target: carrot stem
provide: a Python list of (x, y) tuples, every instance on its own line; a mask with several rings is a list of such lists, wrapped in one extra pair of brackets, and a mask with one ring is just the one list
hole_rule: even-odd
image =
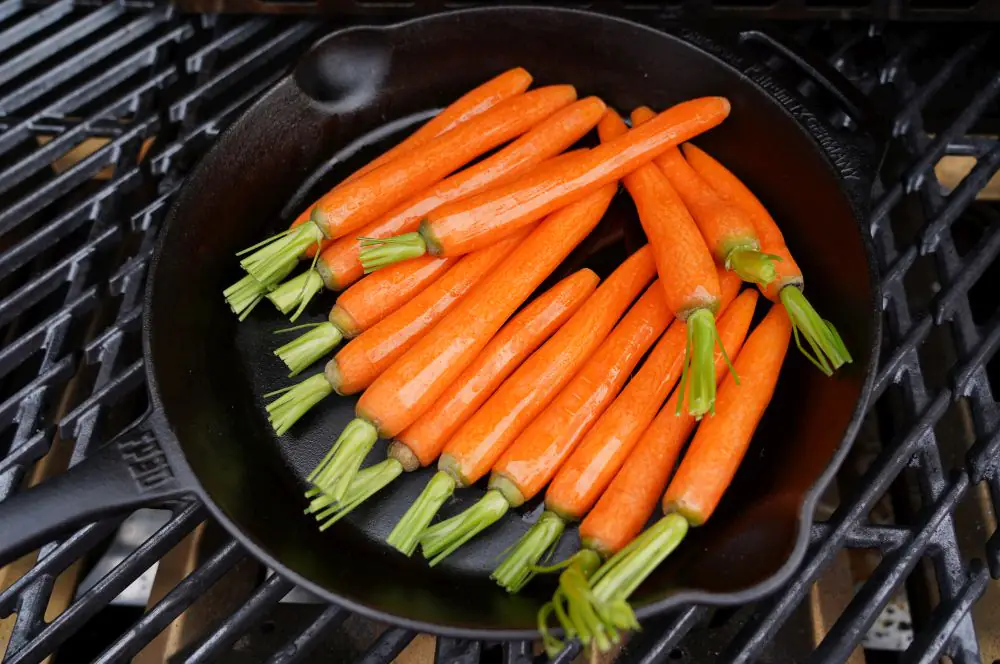
[[(554, 594), (551, 602), (543, 606), (538, 615), (539, 629), (548, 655), (553, 658), (562, 648), (564, 643), (549, 633), (547, 621), (547, 615), (554, 612), (567, 638), (583, 637), (583, 633), (591, 634), (589, 626), (580, 620), (578, 612), (574, 612), (571, 607), (581, 604), (580, 597), (586, 597), (590, 595), (588, 580), (601, 564), (600, 557), (592, 550), (582, 549), (565, 562), (565, 570), (560, 574), (558, 590)], [(570, 595), (577, 599), (574, 603), (570, 599)]]
[(359, 253), (359, 259), (366, 274), (399, 262), (416, 258), (426, 254), (427, 248), (423, 238), (418, 232), (411, 232), (392, 237), (384, 238), (360, 238), (360, 245), (365, 248)]
[(679, 514), (667, 514), (644, 533), (605, 564), (592, 580), (593, 595), (600, 606), (616, 600), (626, 600), (654, 569), (679, 545), (686, 535), (689, 527), (688, 521)]
[(273, 288), (293, 269), (300, 256), (311, 245), (319, 246), (325, 237), (319, 226), (313, 220), (295, 227), (295, 232), (279, 234), (262, 244), (259, 249), (242, 259), (240, 263), (243, 268), (267, 289)]
[(375, 426), (361, 418), (355, 418), (346, 426), (333, 446), (335, 452), (333, 456), (325, 459), (310, 475), (309, 480), (338, 502), (343, 500), (361, 465), (378, 438), (378, 432)]
[(224, 297), (231, 310), (239, 317), (240, 322), (244, 320), (267, 293), (267, 289), (251, 276), (247, 275), (223, 291)]
[[(687, 323), (688, 341), (686, 351), (685, 366), (682, 381), (687, 384), (689, 413), (699, 419), (708, 412), (714, 412), (714, 405), (716, 389), (714, 365), (714, 347), (718, 337), (713, 313), (708, 309), (699, 309), (688, 316)], [(678, 399), (678, 407), (682, 405), (682, 399)]]
[[(828, 376), (845, 363), (851, 363), (853, 359), (833, 325), (829, 322), (822, 319), (798, 287), (792, 285), (781, 288), (780, 299), (792, 323), (796, 344), (803, 355)], [(800, 336), (804, 336), (812, 352), (808, 351), (802, 344)]]
[(295, 376), (333, 350), (343, 340), (343, 333), (338, 327), (327, 321), (320, 323), (304, 334), (276, 349), (273, 353), (286, 364), (290, 371), (289, 377)]
[(536, 574), (538, 565), (543, 558), (547, 558), (551, 554), (565, 529), (566, 521), (553, 511), (545, 510), (539, 519), (518, 542), (505, 559), (494, 571), (491, 576), (497, 583), (511, 593), (519, 592)]
[(323, 522), (319, 529), (324, 531), (333, 525), (371, 497), (393, 482), (403, 471), (402, 465), (394, 459), (390, 458), (379, 463), (361, 470), (355, 476), (342, 500), (337, 501), (324, 492), (311, 503), (320, 508), (321, 503), (323, 508), (313, 510), (316, 514), (316, 519)]
[(314, 405), (333, 392), (333, 389), (322, 372), (284, 390), (280, 397), (266, 406), (270, 423), (278, 435), (282, 435)]
[(774, 261), (780, 261), (781, 257), (773, 254), (769, 254), (750, 249), (737, 249), (729, 253), (726, 262), (726, 268), (734, 272), (745, 282), (756, 283), (765, 288), (778, 277), (777, 272), (774, 266)]
[(418, 545), (421, 536), (430, 523), (434, 516), (453, 493), (458, 484), (454, 477), (444, 471), (438, 471), (432, 478), (422, 492), (410, 507), (388, 536), (387, 543), (406, 555), (412, 555)]
[(461, 513), (429, 528), (419, 538), (425, 558), (430, 558), (429, 566), (435, 566), (472, 538), (500, 519), (510, 509), (510, 504), (500, 490), (490, 490), (475, 504)]
[(311, 269), (279, 285), (266, 296), (278, 310), (287, 315), (294, 310), (289, 320), (294, 321), (299, 317), (313, 297), (324, 288), (324, 282), (319, 272), (314, 269)]

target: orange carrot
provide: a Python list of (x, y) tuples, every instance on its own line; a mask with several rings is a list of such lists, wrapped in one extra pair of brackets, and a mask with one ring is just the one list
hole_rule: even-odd
[(664, 512), (679, 512), (692, 526), (702, 525), (713, 513), (745, 454), (760, 420), (773, 395), (780, 369), (785, 357), (791, 331), (791, 324), (786, 312), (779, 308), (773, 308), (749, 338), (737, 361), (738, 369), (744, 377), (742, 384), (726, 379), (720, 388), (719, 400), (720, 416), (702, 425), (694, 437), (663, 498)]
[(540, 88), (509, 99), (415, 149), (406, 152), (378, 168), (325, 194), (313, 207), (310, 221), (267, 241), (255, 251), (241, 260), (241, 266), (265, 288), (271, 288), (287, 274), (286, 266), (300, 256), (305, 248), (324, 239), (335, 239), (353, 231), (376, 219), (407, 198), (427, 188), (472, 159), (521, 134), (556, 111), (574, 101), (577, 93), (573, 87), (564, 85)]
[[(607, 650), (618, 638), (618, 630), (640, 628), (628, 603), (629, 597), (647, 577), (683, 540), (690, 524), (681, 514), (670, 511), (663, 518), (618, 552), (595, 572), (591, 572), (601, 557), (591, 548), (582, 549), (568, 561), (568, 569), (559, 578), (559, 588), (551, 601), (538, 615), (546, 643), (552, 648), (559, 642), (547, 634), (546, 618), (554, 610), (567, 634), (581, 637), (584, 643), (595, 645), (597, 650)], [(702, 431), (715, 430), (716, 440), (727, 446), (734, 437), (748, 441), (753, 432), (740, 426), (747, 418), (733, 413), (763, 411), (770, 397), (782, 361), (764, 363), (751, 359), (762, 354), (757, 348), (764, 346), (763, 354), (770, 356), (783, 355), (787, 346), (790, 326), (783, 311), (773, 308), (762, 324), (751, 336), (737, 358), (737, 365), (746, 385), (752, 385), (755, 392), (766, 393), (764, 399), (752, 398), (745, 403), (742, 392), (746, 389), (729, 376), (719, 391), (719, 414), (703, 423), (695, 439), (703, 436)], [(619, 484), (627, 471), (638, 471), (630, 478), (640, 485), (638, 495), (644, 496), (659, 489), (649, 477), (669, 470), (685, 436), (695, 422), (691, 417), (678, 418), (667, 412), (669, 440), (661, 442), (661, 458), (647, 459), (657, 467), (643, 469), (636, 465), (637, 453), (645, 451), (641, 442), (594, 511), (583, 521), (603, 519), (607, 529), (615, 531), (614, 522), (623, 517), (633, 520), (632, 513), (621, 511), (632, 507), (632, 487)], [(691, 475), (690, 487), (700, 487), (704, 476), (713, 472), (710, 464)], [(775, 331), (772, 323), (776, 311), (785, 321), (784, 335)], [(751, 314), (743, 313), (743, 324), (736, 325), (744, 334)], [(611, 501), (618, 504), (615, 512), (602, 512)], [(757, 300), (757, 293), (749, 291), (740, 298)], [(770, 389), (760, 389), (766, 381), (770, 383)], [(575, 577), (569, 576), (573, 570), (581, 570)], [(720, 364), (719, 376), (724, 375), (724, 367)], [(643, 437), (645, 441), (657, 423)], [(739, 309), (733, 308), (728, 312), (735, 315)]]
[[(532, 577), (542, 557), (556, 545), (568, 521), (579, 520), (589, 511), (611, 481), (679, 378), (682, 369), (686, 334), (685, 325), (678, 320), (667, 330), (637, 373), (584, 437), (553, 479), (546, 493), (546, 510), (518, 542), (490, 577), (510, 592), (518, 592)], [(742, 282), (734, 275), (724, 278), (722, 309), (726, 309), (736, 296)], [(727, 317), (721, 320), (720, 335), (728, 347)], [(746, 316), (747, 326), (752, 312), (752, 304)], [(657, 500), (654, 494), (650, 511)]]
[[(338, 186), (348, 183), (362, 176), (397, 157), (421, 146), (468, 120), (488, 110), (503, 101), (526, 91), (532, 82), (532, 76), (522, 68), (518, 67), (506, 71), (468, 92), (448, 106), (405, 139), (344, 179)], [(291, 224), (293, 228), (310, 220), (311, 209), (307, 209)], [(310, 245), (306, 252), (307, 257), (312, 257), (316, 250), (315, 245)]]
[(545, 486), (594, 422), (618, 393), (632, 370), (672, 318), (665, 304), (662, 288), (655, 282), (618, 324), (599, 348), (539, 415), (518, 436), (493, 467), (487, 493), (481, 500), (463, 512), (426, 530), (420, 539), (424, 554), (435, 565), (464, 543), (497, 521), (509, 507), (517, 507), (533, 497)]
[(386, 437), (397, 436), (425, 412), (475, 358), (506, 321), (598, 222), (609, 204), (615, 189), (611, 184), (591, 196), (550, 216), (512, 250), (505, 248), (506, 258), (461, 303), (370, 385), (356, 405), (356, 417), (315, 472), (319, 486), (337, 500), (341, 499), (378, 433)]
[[(397, 253), (400, 246), (394, 242), (380, 243), (373, 240), (415, 231), (424, 215), (448, 201), (457, 200), (501, 183), (509, 181), (531, 170), (546, 160), (554, 161), (566, 157), (558, 154), (577, 141), (597, 124), (606, 107), (600, 99), (590, 96), (556, 112), (497, 153), (443, 180), (357, 231), (359, 237), (349, 236), (341, 238), (322, 251), (311, 273), (317, 275), (311, 282), (315, 287), (311, 290), (286, 284), (278, 287), (269, 298), (281, 297), (302, 308), (323, 284), (331, 290), (341, 290), (360, 278), (363, 273), (410, 256), (402, 256)], [(386, 255), (395, 256), (392, 261), (383, 260)]]
[[(715, 393), (715, 383), (712, 379), (712, 350), (717, 337), (714, 315), (719, 308), (721, 289), (712, 257), (696, 224), (662, 172), (651, 162), (626, 175), (623, 181), (636, 205), (640, 221), (652, 247), (668, 305), (678, 318), (686, 322), (688, 335), (681, 386), (687, 385), (690, 393), (688, 404), (692, 414), (699, 417), (712, 410)], [(599, 129), (602, 141), (613, 141), (644, 128), (640, 125), (629, 133), (617, 113), (609, 111), (602, 120)]]
[(502, 328), (475, 360), (429, 409), (394, 440), (391, 453), (403, 462), (404, 468), (410, 470), (427, 465), (436, 460), (448, 439), (492, 394), (505, 379), (579, 308), (596, 287), (599, 279), (590, 269), (584, 269), (565, 279), (527, 306)]
[(530, 223), (608, 183), (615, 181), (671, 146), (676, 145), (719, 124), (729, 113), (729, 101), (720, 97), (708, 97), (685, 102), (665, 111), (639, 130), (564, 161), (537, 169), (513, 182), (440, 207), (429, 213), (421, 224), (419, 233), (403, 240), (417, 254), (427, 252), (439, 256), (455, 256), (489, 245), (521, 225)]
[(490, 395), (516, 367), (571, 316), (595, 289), (599, 278), (590, 269), (583, 269), (561, 281), (527, 306), (506, 324), (447, 391), (418, 420), (399, 435), (389, 447), (386, 460), (360, 471), (350, 485), (343, 500), (337, 502), (317, 489), (310, 493), (310, 510), (322, 521), (321, 530), (326, 529), (390, 483), (404, 471), (411, 472), (435, 460), (449, 437)]
[(638, 627), (626, 601), (648, 576), (681, 542), (691, 526), (701, 525), (710, 516), (733, 477), (750, 443), (757, 425), (772, 396), (791, 336), (791, 323), (783, 309), (774, 307), (748, 338), (736, 361), (738, 370), (743, 377), (742, 383), (737, 383), (732, 376), (727, 377), (719, 389), (718, 414), (700, 425), (664, 497), (665, 516), (605, 563), (590, 579), (590, 592), (567, 593), (569, 609), (563, 612), (568, 618), (572, 632), (585, 635), (602, 634), (615, 636), (618, 629)]
[[(765, 284), (774, 279), (773, 257), (760, 253), (760, 243), (752, 224), (741, 209), (728, 203), (718, 196), (707, 183), (690, 168), (677, 148), (671, 148), (658, 156), (655, 163), (666, 175), (695, 220), (709, 248), (719, 263), (736, 272), (745, 280)], [(656, 115), (647, 107), (639, 107), (632, 112), (633, 124), (644, 123)]]
[[(628, 259), (609, 277), (567, 323), (507, 379), (475, 414), (464, 423), (448, 442), (438, 464), (439, 470), (390, 535), (387, 542), (406, 554), (412, 553), (425, 529), (439, 508), (458, 486), (468, 486), (484, 476), (512, 441), (566, 384), (607, 335), (624, 310), (653, 277), (654, 267), (651, 252), (644, 247)], [(506, 501), (501, 498), (499, 502), (506, 506)]]
[[(604, 557), (614, 554), (635, 538), (652, 514), (683, 445), (697, 422), (689, 415), (676, 416), (673, 411), (679, 396), (676, 391), (667, 404), (644, 430), (631, 453), (596, 504), (580, 525), (580, 535), (583, 546), (595, 550)], [(736, 357), (740, 351), (755, 309), (757, 298), (753, 291), (745, 291), (720, 318), (720, 335), (730, 357)], [(720, 380), (725, 374), (727, 366), (720, 352), (716, 354), (716, 379)]]
[[(454, 263), (454, 259), (439, 259), (429, 258), (409, 262), (372, 275), (356, 284), (340, 295), (330, 313), (328, 321), (310, 325), (294, 327), (288, 331), (307, 327), (312, 329), (275, 350), (275, 355), (287, 365), (293, 377), (334, 349), (343, 338), (352, 338), (378, 323), (422, 292)], [(269, 297), (278, 292), (273, 291)]]
[(527, 228), (524, 233), (513, 236), (503, 243), (468, 256), (455, 263), (446, 273), (403, 306), (351, 341), (328, 362), (323, 373), (315, 375), (296, 385), (274, 393), (283, 395), (267, 406), (270, 422), (280, 436), (314, 405), (334, 392), (343, 395), (352, 394), (363, 390), (380, 374), (453, 308), (480, 279), (503, 259), (527, 233)]
[[(709, 155), (691, 144), (686, 144), (683, 152), (690, 166), (727, 202), (742, 209), (753, 225), (760, 240), (762, 251), (775, 256), (776, 279), (766, 286), (760, 285), (762, 293), (773, 302), (783, 304), (791, 319), (797, 345), (803, 354), (822, 371), (828, 375), (844, 364), (853, 361), (836, 330), (829, 322), (822, 319), (803, 294), (804, 280), (802, 273), (787, 247), (782, 233), (768, 211), (752, 192), (731, 172)], [(812, 352), (807, 351), (801, 343), (800, 334), (805, 337)]]

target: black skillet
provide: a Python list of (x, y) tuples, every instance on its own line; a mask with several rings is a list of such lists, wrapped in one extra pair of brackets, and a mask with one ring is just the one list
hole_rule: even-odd
[[(509, 66), (525, 66), (540, 84), (567, 82), (625, 112), (642, 103), (658, 108), (701, 95), (725, 95), (733, 102), (731, 118), (698, 141), (745, 179), (772, 209), (808, 279), (808, 296), (840, 329), (856, 363), (828, 380), (793, 352), (784, 369), (777, 396), (732, 487), (714, 518), (692, 536), (633, 596), (640, 619), (690, 601), (719, 605), (749, 602), (781, 584), (803, 557), (816, 501), (842, 460), (857, 430), (871, 388), (880, 334), (880, 300), (862, 215), (870, 192), (873, 164), (868, 139), (835, 129), (755, 61), (776, 51), (858, 119), (863, 105), (832, 75), (819, 73), (766, 37), (752, 31), (713, 40), (687, 30), (665, 33), (617, 18), (561, 9), (489, 8), (442, 14), (387, 27), (350, 28), (327, 37), (222, 136), (188, 181), (163, 229), (145, 294), (144, 349), (152, 407), (148, 417), (66, 473), (0, 503), (0, 563), (100, 516), (195, 493), (231, 533), (268, 566), (326, 599), (373, 617), (412, 628), (468, 638), (524, 638), (534, 636), (535, 612), (552, 590), (543, 580), (510, 597), (487, 578), (500, 553), (527, 529), (533, 509), (512, 515), (432, 571), (418, 556), (407, 560), (383, 544), (384, 537), (429, 477), (429, 470), (408, 475), (387, 492), (323, 535), (304, 512), (303, 479), (353, 413), (352, 399), (329, 400), (282, 438), (274, 436), (264, 415), (262, 394), (289, 383), (272, 351), (279, 317), (263, 306), (240, 325), (221, 299), (222, 289), (240, 276), (234, 252), (279, 229), (281, 222), (447, 101)], [(587, 263), (604, 275), (642, 242), (628, 198), (620, 195), (606, 219), (560, 273)], [(443, 512), (454, 513), (483, 495), (476, 488), (461, 492)], [(564, 555), (578, 544), (571, 531), (557, 555)]]

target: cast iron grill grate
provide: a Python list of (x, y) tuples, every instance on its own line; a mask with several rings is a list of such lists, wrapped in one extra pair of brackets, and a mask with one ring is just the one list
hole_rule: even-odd
[[(1000, 212), (977, 197), (1000, 166), (1000, 141), (995, 140), (1000, 74), (987, 28), (894, 27), (877, 36), (865, 25), (794, 24), (797, 35), (892, 109), (893, 135), (870, 223), (882, 269), (887, 334), (871, 410), (857, 448), (839, 477), (840, 495), (826, 502), (806, 559), (787, 586), (766, 601), (732, 612), (693, 607), (649, 624), (621, 655), (627, 661), (683, 660), (700, 651), (727, 661), (790, 661), (773, 643), (844, 549), (871, 549), (878, 560), (869, 577), (839, 613), (812, 656), (819, 662), (848, 658), (897, 591), (904, 587), (912, 604), (914, 637), (904, 661), (933, 662), (946, 655), (959, 664), (981, 661), (971, 610), (992, 576), (1000, 578), (1000, 535), (987, 525), (969, 550), (956, 527), (967, 502), (978, 495), (1000, 507), (998, 408), (992, 390), (1000, 370), (993, 360), (1000, 338), (1000, 295), (992, 287), (1000, 270)], [(124, 2), (88, 6), (66, 0), (35, 6), (8, 0), (0, 3), (0, 499), (78, 460), (140, 415), (146, 406), (139, 328), (142, 286), (157, 230), (184, 176), (221, 130), (329, 26), (318, 21), (263, 17), (183, 16), (158, 5)], [(115, 518), (90, 525), (19, 563), (17, 579), (0, 591), (0, 618), (10, 618), (4, 662), (37, 662), (54, 652), (144, 572), (208, 518), (200, 504), (169, 504), (170, 520), (99, 581), (59, 611), (46, 613), (59, 575), (90, 555), (123, 521)], [(226, 541), (102, 653), (98, 661), (123, 661), (137, 653), (248, 555), (234, 541)], [(273, 575), (252, 589), (236, 610), (206, 631), (211, 635), (185, 649), (181, 660), (197, 662), (215, 659), (268, 617), (293, 584)], [(349, 615), (336, 607), (317, 604), (299, 634), (267, 655), (275, 662), (305, 661)], [(438, 662), (507, 661), (532, 662), (531, 643), (487, 644), (438, 639), (435, 654)], [(376, 636), (359, 661), (389, 662), (416, 636), (391, 628)], [(975, 165), (943, 185), (936, 167), (944, 156), (964, 157)], [(570, 647), (556, 661), (569, 662), (576, 652)]]

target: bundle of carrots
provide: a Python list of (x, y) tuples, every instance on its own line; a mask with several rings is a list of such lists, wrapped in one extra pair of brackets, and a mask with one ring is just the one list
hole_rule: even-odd
[[(308, 331), (274, 351), (295, 376), (350, 339), (327, 363), (325, 370), (280, 391), (266, 410), (279, 435), (330, 394), (360, 394), (355, 417), (309, 476), (308, 508), (324, 531), (405, 473), (437, 462), (438, 471), (389, 536), (387, 543), (408, 556), (419, 548), (434, 566), (510, 511), (545, 491), (545, 512), (497, 567), (492, 578), (515, 593), (541, 571), (560, 571), (557, 590), (538, 618), (548, 649), (560, 646), (547, 630), (551, 615), (571, 635), (604, 650), (636, 623), (627, 600), (640, 583), (682, 540), (689, 527), (702, 525), (713, 513), (738, 467), (773, 393), (791, 336), (808, 359), (827, 375), (852, 359), (834, 327), (818, 315), (803, 294), (804, 279), (777, 225), (751, 191), (720, 163), (686, 141), (720, 124), (731, 111), (726, 98), (709, 97), (683, 102), (658, 114), (641, 107), (631, 115), (631, 128), (596, 96), (578, 100), (573, 86), (556, 85), (529, 90), (531, 75), (515, 68), (470, 91), (405, 140), (338, 184), (300, 215), (288, 230), (246, 251), (240, 263), (247, 274), (224, 293), (241, 320), (265, 297), (295, 320), (323, 287), (342, 291), (326, 321), (292, 328)], [(531, 300), (531, 296), (600, 222), (621, 182), (633, 200), (648, 243), (603, 281), (589, 269), (578, 270)], [(489, 475), (488, 492), (462, 514), (432, 523), (449, 495)], [(563, 562), (542, 568), (568, 524), (579, 520), (582, 549)], [(360, 468), (378, 437), (392, 438), (385, 461)], [(751, 333), (758, 291), (775, 304)], [(567, 151), (595, 127), (601, 140), (597, 147)], [(664, 517), (642, 533), (662, 494)], [(283, 283), (302, 257), (312, 259), (307, 270)]]

